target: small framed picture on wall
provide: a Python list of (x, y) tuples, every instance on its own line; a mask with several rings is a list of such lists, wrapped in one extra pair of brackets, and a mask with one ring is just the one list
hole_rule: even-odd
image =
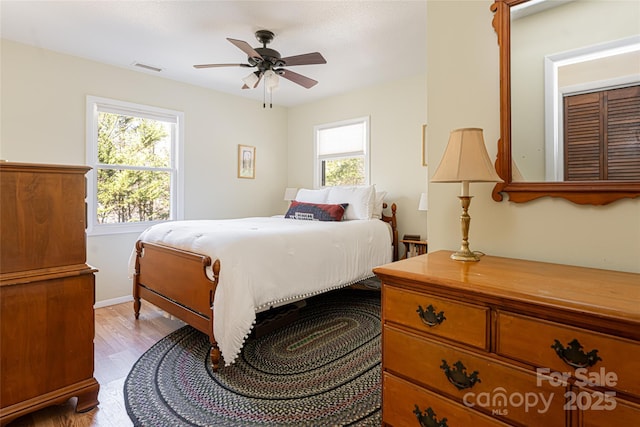
[(238, 178), (242, 178), (255, 179), (255, 147), (251, 146), (243, 145), (238, 145)]

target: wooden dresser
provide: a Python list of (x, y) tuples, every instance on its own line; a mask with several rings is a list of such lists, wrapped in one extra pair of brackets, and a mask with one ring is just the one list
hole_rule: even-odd
[(64, 402), (73, 396), (78, 398), (76, 408), (79, 412), (89, 410), (98, 404), (99, 385), (93, 376), (94, 366), (94, 269), (86, 264), (85, 204), (87, 167), (0, 162), (0, 420), (3, 425), (18, 417), (43, 407)]
[(627, 273), (486, 256), (478, 262), (468, 263), (450, 260), (450, 252), (440, 251), (381, 266), (373, 270), (382, 280), (383, 358), (383, 420), (385, 425), (451, 427), (512, 425), (517, 426), (640, 426), (640, 274)]

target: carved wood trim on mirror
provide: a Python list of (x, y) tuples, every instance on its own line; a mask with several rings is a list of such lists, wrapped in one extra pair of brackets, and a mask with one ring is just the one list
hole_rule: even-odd
[(640, 196), (640, 181), (577, 181), (568, 182), (556, 181), (548, 182), (538, 181), (534, 182), (514, 181), (513, 177), (519, 173), (513, 162), (512, 151), (512, 112), (511, 92), (512, 88), (511, 73), (511, 7), (527, 2), (530, 0), (497, 0), (490, 6), (494, 15), (492, 24), (497, 34), (500, 56), (500, 136), (495, 166), (498, 173), (504, 182), (496, 184), (493, 191), (493, 200), (502, 201), (505, 193), (509, 195), (509, 200), (513, 202), (525, 202), (547, 196), (563, 198), (577, 204), (604, 205), (625, 198), (635, 198)]

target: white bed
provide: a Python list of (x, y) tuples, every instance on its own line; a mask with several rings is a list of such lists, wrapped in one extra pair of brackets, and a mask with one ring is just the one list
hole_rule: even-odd
[[(346, 286), (373, 275), (372, 268), (393, 261), (397, 242), (394, 204), (391, 216), (380, 215), (380, 218), (333, 221), (307, 221), (281, 217), (264, 217), (218, 220), (176, 221), (154, 225), (142, 233), (131, 259), (131, 267), (134, 278), (134, 308), (138, 317), (141, 297), (148, 300), (207, 333), (212, 341), (212, 361), (219, 348), (226, 366), (234, 362), (253, 326), (257, 312), (324, 292)], [(174, 268), (185, 269), (185, 255), (195, 255), (194, 265), (203, 264), (199, 285)], [(210, 287), (206, 305), (212, 311), (206, 311), (204, 303), (197, 309), (191, 300), (205, 297), (190, 296), (194, 292), (200, 293), (208, 283)], [(180, 258), (154, 259), (156, 249), (162, 249), (162, 254), (174, 252), (180, 254)], [(192, 322), (190, 316), (180, 316), (184, 310), (209, 320)], [(171, 305), (169, 310), (161, 305), (166, 302)]]

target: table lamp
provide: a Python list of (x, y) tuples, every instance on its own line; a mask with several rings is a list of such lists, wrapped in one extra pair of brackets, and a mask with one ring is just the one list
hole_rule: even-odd
[(462, 183), (460, 198), (463, 212), (460, 218), (462, 233), (462, 243), (460, 249), (451, 255), (452, 259), (460, 261), (480, 261), (480, 253), (471, 251), (469, 247), (468, 236), (470, 221), (468, 210), (470, 204), (469, 187), (469, 182), (502, 182), (489, 158), (484, 142), (482, 128), (463, 128), (451, 131), (448, 143), (442, 159), (431, 180), (435, 183), (444, 182), (458, 182)]
[(427, 193), (421, 193), (420, 200), (419, 198), (418, 210), (421, 211), (427, 211), (428, 209), (428, 202)]

